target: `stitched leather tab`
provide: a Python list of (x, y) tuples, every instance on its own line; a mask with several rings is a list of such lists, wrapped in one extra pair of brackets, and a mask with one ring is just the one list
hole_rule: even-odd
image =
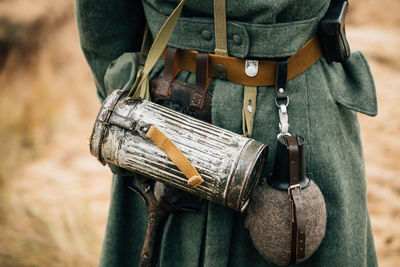
[(159, 84), (158, 90), (158, 94), (162, 96), (167, 97), (171, 93), (170, 91), (171, 83), (175, 77), (174, 72), (174, 67), (175, 57), (177, 50), (176, 48), (170, 47), (169, 46), (166, 48), (165, 59), (165, 63), (163, 73), (163, 82)]
[(196, 58), (196, 82), (200, 92), (194, 92), (192, 98), (192, 100), (190, 106), (192, 106), (201, 109), (203, 108), (204, 102), (210, 80), (208, 76), (208, 71), (209, 55), (210, 54), (206, 53), (198, 52)]
[(153, 101), (158, 102), (156, 101), (167, 99), (171, 94), (171, 85), (174, 80), (181, 70), (175, 67), (175, 58), (177, 49), (172, 47), (167, 47), (165, 53), (165, 63), (164, 67), (163, 74), (157, 81), (151, 80), (151, 90)]
[(286, 100), (287, 96), (286, 90), (286, 86), (288, 70), (288, 65), (287, 61), (278, 61), (276, 64), (276, 75), (275, 92), (275, 96), (277, 100)]
[(177, 50), (177, 48), (172, 48), (174, 47), (167, 46), (165, 53), (165, 63), (164, 68), (163, 75), (167, 76), (172, 74), (174, 69), (175, 61), (175, 57)]
[(208, 53), (205, 53), (199, 52), (196, 57), (196, 82), (200, 87), (205, 88), (207, 82), (208, 74)]

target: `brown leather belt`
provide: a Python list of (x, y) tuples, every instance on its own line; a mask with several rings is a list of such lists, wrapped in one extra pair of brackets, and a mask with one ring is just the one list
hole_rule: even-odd
[[(250, 86), (270, 86), (275, 85), (276, 75), (276, 61), (266, 60), (259, 60), (258, 72), (256, 76), (252, 77), (247, 76), (245, 72), (245, 60), (233, 57), (209, 54), (208, 77), (215, 78), (220, 78), (220, 75), (217, 74), (218, 70), (222, 68), (226, 73), (226, 79), (239, 84)], [(317, 36), (314, 36), (294, 55), (287, 59), (288, 67), (288, 72), (287, 79), (289, 80), (294, 78), (302, 73), (311, 66), (322, 56), (322, 52), (320, 46)], [(175, 67), (194, 73), (196, 73), (196, 59), (198, 52), (189, 50), (182, 50), (178, 49), (175, 58)], [(163, 57), (165, 57), (165, 53), (164, 51)]]

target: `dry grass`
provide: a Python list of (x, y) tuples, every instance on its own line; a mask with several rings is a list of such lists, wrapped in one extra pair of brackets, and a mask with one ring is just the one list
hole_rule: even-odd
[[(81, 178), (89, 173), (93, 175), (100, 174), (95, 169), (81, 173), (77, 180), (83, 188), (70, 188), (72, 177), (68, 172), (63, 176), (56, 174), (56, 179), (44, 175), (58, 172), (62, 168), (69, 169), (66, 163), (74, 160), (73, 152), (68, 153), (68, 149), (79, 150), (78, 146), (86, 151), (86, 139), (71, 145), (70, 133), (82, 126), (82, 117), (87, 116), (86, 108), (95, 112), (97, 107), (81, 105), (89, 98), (93, 99), (92, 106), (96, 101), (90, 73), (80, 51), (73, 14), (73, 1), (31, 1), (17, 0), (8, 1), (2, 0), (0, 4), (0, 133), (2, 137), (0, 144), (0, 179), (2, 183), (0, 195), (0, 266), (94, 266), (98, 260), (101, 235), (104, 230), (104, 222), (99, 229), (94, 223), (95, 215), (89, 220), (83, 220), (89, 211), (99, 212), (101, 220), (105, 221), (107, 203), (99, 207), (92, 207), (88, 201), (80, 202), (86, 197), (104, 199), (103, 195), (97, 197), (97, 192), (105, 192), (96, 188), (96, 194), (90, 194), (91, 187), (83, 182)], [(64, 143), (51, 158), (62, 156), (59, 166), (46, 160), (45, 164), (34, 170), (26, 170), (32, 161), (39, 160), (56, 143)], [(103, 190), (109, 188), (109, 184), (99, 183)], [(57, 188), (61, 180), (65, 182), (63, 188)], [(77, 97), (79, 104), (82, 108), (77, 108), (75, 101)], [(64, 140), (60, 140), (60, 133), (64, 133)], [(92, 95), (86, 94), (85, 90), (91, 90)]]
[(0, 182), (17, 163), (23, 161), (37, 154), (39, 148), (51, 138), (56, 119), (62, 105), (62, 88), (54, 88), (54, 68), (58, 68), (57, 54), (49, 53), (53, 32), (65, 26), (66, 21), (71, 20), (73, 16), (73, 5), (64, 5), (64, 12), (53, 12), (54, 5), (34, 4), (27, 5), (27, 1), (2, 1), (0, 3), (0, 115), (0, 134), (5, 142), (0, 143), (0, 172)]
[[(0, 151), (4, 151), (0, 155), (0, 180), (3, 180), (9, 173), (10, 169), (31, 157), (36, 155), (38, 151), (51, 137), (53, 130), (55, 119), (58, 117), (59, 107), (62, 101), (48, 85), (46, 76), (46, 72), (40, 72), (27, 66), (22, 70), (18, 70), (8, 75), (7, 64), (3, 74), (3, 79), (0, 80), (0, 85), (2, 89), (0, 92), (0, 122), (2, 126), (0, 129), (0, 134), (5, 142), (0, 142)], [(11, 60), (14, 55), (10, 55)]]

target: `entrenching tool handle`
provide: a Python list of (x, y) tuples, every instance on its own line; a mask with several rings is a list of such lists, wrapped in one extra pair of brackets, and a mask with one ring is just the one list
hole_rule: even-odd
[(143, 246), (142, 251), (140, 256), (140, 260), (139, 267), (152, 267), (156, 266), (158, 258), (159, 251), (160, 241), (166, 220), (168, 218), (168, 214), (158, 209), (153, 211), (149, 211), (144, 242), (143, 241)]
[(200, 175), (195, 168), (187, 158), (177, 146), (166, 136), (158, 129), (154, 125), (153, 124), (147, 132), (145, 137), (147, 137), (162, 150), (166, 153), (171, 160), (182, 172), (188, 179), (188, 184), (196, 188), (205, 181)]
[(157, 264), (160, 248), (163, 231), (166, 221), (170, 213), (175, 211), (174, 209), (161, 200), (157, 200), (154, 194), (150, 180), (144, 180), (138, 179), (132, 183), (130, 188), (139, 193), (146, 203), (146, 208), (148, 213), (146, 229), (141, 252), (140, 256), (139, 267), (155, 267)]

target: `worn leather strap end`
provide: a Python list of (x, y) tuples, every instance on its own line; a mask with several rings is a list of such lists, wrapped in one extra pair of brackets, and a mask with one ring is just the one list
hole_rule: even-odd
[(151, 89), (152, 97), (154, 96), (156, 97), (152, 100), (157, 102), (161, 99), (167, 99), (171, 94), (171, 87), (173, 82), (178, 74), (180, 73), (181, 69), (175, 67), (175, 56), (178, 48), (167, 47), (165, 51), (165, 62), (164, 67), (163, 74), (160, 78), (151, 81)]
[(204, 181), (193, 165), (191, 163), (178, 147), (166, 136), (157, 128), (153, 124), (146, 134), (147, 139), (148, 138), (155, 144), (163, 151), (165, 152), (170, 159), (186, 177), (189, 181), (189, 184), (195, 187), (197, 187)]
[(177, 72), (178, 68), (175, 68), (175, 57), (177, 50), (177, 48), (169, 47), (169, 45), (166, 49), (165, 58), (165, 63), (163, 73), (164, 80), (165, 80), (162, 87), (162, 92), (164, 92), (164, 96), (166, 97), (171, 94), (171, 84), (179, 72)]
[(192, 176), (190, 179), (189, 177), (188, 184), (196, 188), (197, 187), (204, 182), (204, 179), (200, 176)]

